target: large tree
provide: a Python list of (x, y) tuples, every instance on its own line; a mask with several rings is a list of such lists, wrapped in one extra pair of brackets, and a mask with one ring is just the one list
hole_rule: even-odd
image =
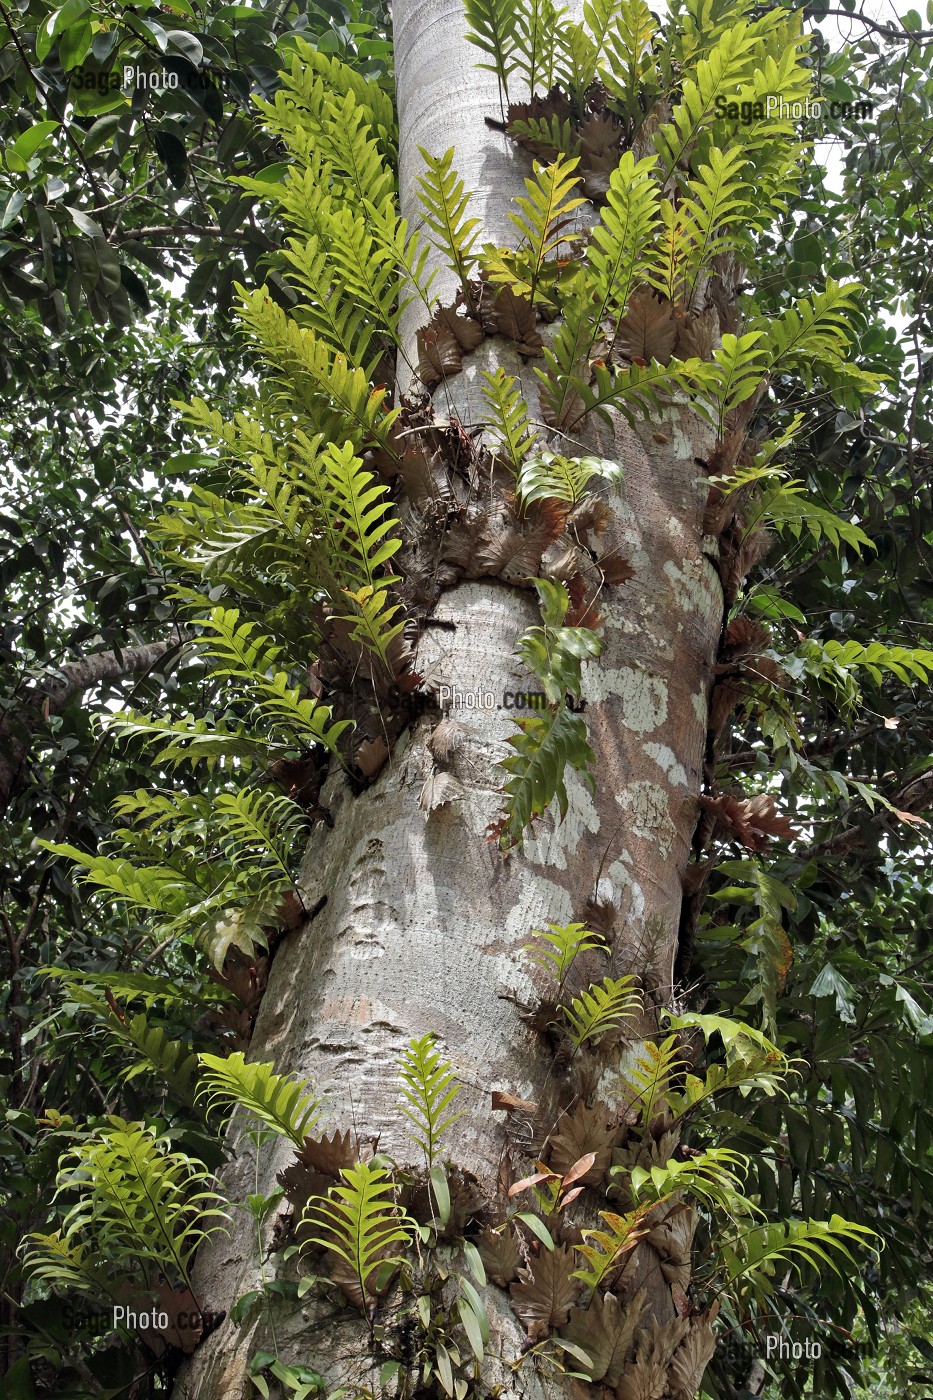
[[(169, 937), (191, 932), (229, 986), (269, 975), (246, 1064), (206, 1060), (207, 1088), (250, 1109), (269, 1132), (233, 1130), (224, 1196), (251, 1208), (203, 1254), (193, 1286), (203, 1309), (228, 1312), (178, 1383), (192, 1395), (239, 1394), (250, 1384), (312, 1385), (300, 1365), (351, 1388), (522, 1395), (574, 1393), (573, 1369), (607, 1394), (694, 1393), (712, 1347), (713, 1293), (749, 1302), (739, 1280), (773, 1252), (828, 1239), (825, 1227), (752, 1227), (742, 1256), (726, 1222), (746, 1207), (721, 1149), (727, 1124), (683, 1127), (715, 1086), (770, 1088), (784, 1061), (755, 1028), (708, 1022), (667, 1042), (666, 1014), (688, 976), (711, 842), (738, 840), (754, 853), (794, 831), (777, 811), (762, 735), (780, 755), (804, 743), (765, 619), (796, 618), (771, 585), (743, 590), (743, 578), (771, 541), (761, 525), (830, 542), (851, 566), (868, 541), (853, 524), (783, 486), (776, 438), (792, 419), (794, 375), (816, 369), (852, 409), (862, 379), (841, 360), (853, 296), (834, 288), (757, 320), (745, 286), (755, 231), (777, 213), (805, 155), (792, 119), (755, 111), (768, 93), (799, 101), (809, 89), (792, 19), (728, 12), (705, 31), (688, 11), (659, 33), (640, 7), (586, 11), (590, 35), (543, 10), (469, 8), (473, 37), (489, 56), (488, 79), (477, 76), (459, 12), (397, 9), (399, 224), (392, 106), (379, 86), (306, 49), (266, 119), (295, 162), (279, 192), (300, 308), (290, 320), (262, 293), (248, 296), (243, 316), (268, 385), (232, 424), (195, 407), (193, 429), (225, 450), (226, 464), (161, 526), (168, 561), (186, 574), (192, 623), (231, 694), (227, 717), (126, 718), (125, 731), (161, 746), (160, 771), (203, 753), (235, 786), (225, 794), (209, 766), (202, 792), (126, 796), (119, 859), (79, 856), (102, 888), (155, 910)], [(744, 942), (765, 1029), (774, 1030), (787, 888), (751, 860), (711, 876), (718, 901), (746, 880), (761, 906)], [(368, 1275), (320, 1193), (342, 1189), (350, 1215), (369, 1188), (377, 1244), (405, 1262)], [(315, 823), (294, 898), (283, 870), (294, 819), (242, 776), (267, 764)], [(719, 741), (740, 704), (759, 771), (750, 796), (724, 787)], [(797, 670), (835, 695), (864, 657), (802, 640)], [(272, 1268), (264, 1253), (286, 1227), (275, 1178), (285, 1183), (304, 1263)], [(287, 1083), (309, 1080), (342, 1136), (325, 1138)], [(723, 1271), (691, 1282), (691, 1238), (698, 1225)], [(922, 675), (928, 653), (887, 651), (867, 664)], [(436, 1146), (437, 1103), (449, 1094), (458, 1079), (457, 1120)], [(269, 963), (255, 954), (279, 915), (295, 923)], [(517, 728), (504, 707), (531, 689), (544, 705)], [(549, 1175), (510, 1200), (507, 1188), (543, 1158)], [(116, 1034), (124, 1013), (98, 1001)], [(100, 1128), (112, 1153), (131, 1141)], [(683, 1079), (684, 1057), (698, 1061), (699, 1080)], [(117, 995), (154, 992), (127, 979)], [(164, 1283), (192, 1282), (167, 1264)]]

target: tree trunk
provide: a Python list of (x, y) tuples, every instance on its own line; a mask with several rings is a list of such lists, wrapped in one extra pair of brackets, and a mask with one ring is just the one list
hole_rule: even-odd
[[(564, 1108), (550, 1051), (516, 1006), (537, 996), (519, 949), (545, 923), (585, 920), (591, 899), (615, 905), (612, 965), (597, 972), (636, 973), (656, 1005), (670, 1002), (685, 870), (696, 825), (713, 668), (723, 621), (723, 597), (716, 570), (705, 554), (701, 520), (708, 496), (696, 459), (708, 455), (713, 435), (686, 409), (675, 409), (637, 435), (620, 423), (614, 435), (603, 431), (597, 450), (623, 463), (624, 487), (611, 501), (614, 534), (634, 573), (630, 582), (602, 591), (605, 651), (584, 669), (585, 717), (598, 780), (594, 796), (574, 772), (568, 779), (569, 810), (563, 823), (548, 811), (520, 850), (504, 858), (483, 833), (500, 809), (506, 737), (515, 730), (502, 695), (536, 687), (515, 656), (515, 639), (539, 619), (531, 592), (491, 580), (461, 583), (444, 593), (418, 644), (415, 670), (457, 694), (491, 693), (494, 708), (455, 709), (464, 739), (449, 765), (461, 795), (425, 815), (418, 796), (436, 768), (428, 741), (441, 715), (424, 715), (399, 744), (376, 784), (355, 797), (340, 776), (331, 776), (320, 799), (334, 821), (315, 829), (301, 874), (305, 905), (321, 911), (278, 946), (249, 1055), (311, 1081), (329, 1109), (329, 1128), (352, 1129), (401, 1163), (420, 1164), (398, 1107), (397, 1061), (412, 1037), (435, 1031), (462, 1087), (458, 1105), (467, 1109), (446, 1138), (443, 1154), (474, 1181), (493, 1212), (502, 1215), (504, 1184), (534, 1169), (507, 1114), (491, 1111), (490, 1092), (499, 1089), (538, 1103), (537, 1142)], [(508, 242), (507, 207), (528, 172), (528, 160), (483, 120), (499, 116), (495, 79), (477, 70), (458, 0), (396, 0), (394, 10), (401, 137), (402, 213), (413, 221), (419, 144), (438, 155), (450, 146), (489, 239)], [(275, 1312), (275, 1336), (258, 1308), (240, 1328), (226, 1320), (203, 1342), (179, 1378), (176, 1395), (198, 1400), (238, 1400), (249, 1395), (248, 1359), (260, 1347), (322, 1372), (329, 1385), (380, 1389), (365, 1320), (354, 1308), (325, 1303), (313, 1292)], [(613, 1392), (508, 1364), (520, 1357), (525, 1333), (502, 1289), (484, 1290), (494, 1334), (476, 1396), (540, 1397)], [(276, 1270), (268, 1221), (260, 1262), (251, 1219), (237, 1211), (230, 1238), (218, 1237), (199, 1259), (197, 1282), (206, 1307), (222, 1311)], [(282, 1138), (261, 1148), (258, 1168), (250, 1143), (233, 1131), (224, 1188), (232, 1201), (271, 1190), (293, 1152)], [(642, 1326), (669, 1328), (678, 1314), (652, 1246), (640, 1245), (632, 1288), (647, 1284)], [(523, 369), (499, 338), (488, 340), (450, 388), (465, 422), (479, 365)], [(521, 371), (533, 419), (540, 419), (532, 371)], [(666, 1359), (689, 1327), (679, 1324)], [(649, 1010), (642, 1033), (657, 1028)]]

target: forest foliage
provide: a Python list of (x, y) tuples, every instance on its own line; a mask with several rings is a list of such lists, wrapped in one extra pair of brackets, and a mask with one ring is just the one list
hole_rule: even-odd
[[(515, 75), (562, 99), (509, 118), (510, 135), (530, 150), (526, 197), (515, 211), (516, 252), (479, 247), (451, 152), (425, 158), (421, 230), (407, 227), (395, 207), (391, 55), (382, 14), (325, 6), (262, 12), (224, 6), (196, 23), (183, 0), (109, 17), (73, 0), (68, 14), (34, 2), (3, 18), (8, 150), (3, 176), (4, 439), (15, 470), (4, 499), (3, 801), (6, 807), (2, 917), (9, 988), (3, 1008), (5, 1383), (12, 1394), (119, 1394), (139, 1374), (156, 1394), (190, 1339), (68, 1329), (49, 1287), (112, 1301), (114, 1280), (191, 1295), (190, 1257), (229, 1206), (215, 1196), (225, 1106), (239, 1104), (263, 1134), (285, 1135), (334, 1185), (294, 1208), (350, 1303), (367, 1312), (411, 1241), (464, 1233), (478, 1257), (449, 1316), (423, 1318), (420, 1362), (450, 1393), (484, 1345), (480, 1286), (499, 1271), (523, 1320), (543, 1322), (544, 1296), (571, 1277), (594, 1294), (637, 1240), (647, 1210), (682, 1189), (702, 1215), (726, 1341), (706, 1376), (711, 1395), (744, 1383), (766, 1332), (800, 1319), (823, 1343), (818, 1392), (846, 1394), (904, 1319), (926, 1355), (913, 1304), (928, 1264), (931, 1124), (928, 882), (931, 462), (928, 218), (929, 37), (909, 17), (893, 36), (853, 22), (855, 47), (835, 55), (817, 33), (788, 46), (795, 19), (784, 10), (758, 20), (788, 93), (873, 94), (872, 119), (829, 122), (845, 165), (839, 194), (813, 162), (790, 190), (799, 134), (791, 122), (771, 147), (752, 131), (696, 151), (683, 200), (667, 199), (660, 176), (679, 168), (723, 60), (733, 87), (760, 81), (745, 49), (710, 54), (689, 4), (653, 78), (646, 11), (626, 6), (627, 29), (594, 4), (583, 29), (543, 46), (509, 5), (467, 4), (473, 42), (498, 74), (505, 112)], [(439, 1150), (456, 1095), (443, 1055), (425, 1037), (400, 1066), (400, 1107), (425, 1158), (430, 1206), (402, 1205), (391, 1162), (361, 1161), (351, 1139), (314, 1140), (314, 1091), (243, 1059), (276, 938), (303, 914), (295, 860), (317, 808), (320, 751), (365, 786), (411, 712), (404, 621), (415, 605), (396, 512), (400, 492), (443, 497), (445, 485), (400, 449), (384, 366), (399, 345), (400, 286), (431, 303), (424, 270), (428, 238), (444, 248), (467, 310), (423, 340), (424, 377), (454, 373), (464, 335), (503, 333), (536, 350), (533, 308), (564, 315), (554, 348), (535, 356), (551, 422), (567, 430), (608, 406), (643, 417), (667, 390), (688, 392), (724, 439), (744, 404), (761, 445), (753, 461), (713, 479), (722, 526), (734, 513), (780, 540), (735, 587), (720, 684), (720, 745), (704, 799), (707, 849), (697, 866), (691, 955), (680, 968), (697, 1013), (676, 1019), (631, 1072), (644, 1117), (691, 1118), (696, 1157), (640, 1166), (631, 1133), (627, 1209), (605, 1212), (574, 1259), (519, 1275), (513, 1234), (471, 1242)], [(588, 770), (585, 724), (569, 705), (600, 638), (563, 586), (539, 579), (542, 622), (516, 644), (550, 700), (547, 712), (521, 723), (504, 766), (504, 848), (562, 791), (562, 763)], [(488, 376), (489, 443), (527, 511), (577, 510), (613, 464), (540, 450), (514, 383)], [(623, 1031), (636, 993), (622, 978), (573, 983), (574, 958), (599, 948), (599, 929), (573, 925), (536, 936), (528, 955), (556, 981), (549, 1031), (584, 1053)], [(600, 159), (583, 99), (598, 71), (629, 140), (643, 115), (635, 93), (670, 80), (664, 64), (694, 65), (650, 157)], [(718, 347), (682, 354), (665, 301), (690, 315), (714, 260), (728, 252), (756, 265), (754, 297)], [(564, 1260), (552, 1226), (604, 1148), (592, 1123), (527, 1186), (510, 1230)], [(579, 190), (601, 201), (602, 219), (580, 269), (558, 270), (557, 252)], [(79, 85), (77, 74), (119, 72), (126, 59), (187, 81), (154, 92)], [(549, 1299), (546, 1322), (594, 1380), (592, 1324)], [(837, 1250), (870, 1228), (885, 1247), (840, 1271), (811, 1221), (836, 1221)], [(324, 1393), (271, 1356), (256, 1362), (255, 1384)], [(373, 703), (350, 718), (352, 687), (332, 680), (362, 666)], [(606, 315), (616, 317), (618, 352), (587, 373)], [(80, 665), (100, 652), (125, 660), (88, 687)], [(306, 662), (330, 646), (327, 704)], [(289, 1288), (273, 1279), (240, 1307), (270, 1306)], [(298, 413), (294, 455), (284, 454), (278, 427)], [(250, 342), (231, 323), (235, 283), (248, 288), (240, 314)], [(809, 1375), (783, 1370), (782, 1393), (803, 1394)], [(315, 135), (309, 152), (296, 149), (296, 109)], [(716, 1220), (757, 1222), (731, 1240)], [(604, 1333), (623, 1327), (600, 1293)], [(88, 904), (77, 871), (104, 893)], [(276, 1203), (250, 1198), (258, 1222)], [(888, 324), (899, 303), (907, 333)]]

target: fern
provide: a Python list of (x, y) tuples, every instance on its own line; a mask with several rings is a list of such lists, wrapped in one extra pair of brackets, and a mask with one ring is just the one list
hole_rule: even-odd
[[(624, 115), (640, 120), (642, 110), (639, 99), (652, 103), (658, 87), (652, 43), (657, 25), (645, 0), (630, 0), (615, 7), (600, 48), (598, 68), (601, 81)], [(594, 34), (598, 31), (592, 20), (587, 17)]]
[(565, 816), (568, 804), (564, 773), (568, 765), (580, 772), (590, 791), (594, 790), (594, 781), (588, 766), (594, 762), (594, 754), (587, 741), (584, 720), (562, 704), (550, 709), (542, 717), (534, 716), (518, 720), (519, 731), (507, 740), (515, 752), (502, 761), (502, 765), (510, 775), (504, 786), (506, 801), (504, 814), (492, 831), (505, 851), (520, 842), (523, 830), (556, 799), (561, 817)]
[(648, 1229), (644, 1218), (657, 1202), (639, 1207), (624, 1215), (602, 1211), (598, 1214), (608, 1229), (582, 1228), (583, 1243), (574, 1245), (574, 1251), (585, 1259), (589, 1267), (579, 1267), (571, 1276), (586, 1284), (593, 1295), (607, 1277), (636, 1246)]
[(597, 951), (608, 954), (608, 948), (602, 935), (591, 932), (583, 923), (572, 923), (565, 925), (549, 923), (547, 927), (551, 931), (536, 930), (533, 936), (541, 942), (524, 945), (522, 950), (534, 964), (543, 969), (556, 980), (560, 991), (577, 957), (586, 952)]
[(651, 254), (659, 223), (660, 209), (655, 175), (656, 157), (647, 157), (637, 161), (631, 151), (625, 151), (611, 174), (601, 220), (592, 231), (592, 238), (586, 253), (587, 282), (595, 297), (592, 347), (605, 316), (621, 317), (637, 284), (647, 275), (651, 265)]
[(309, 1236), (310, 1241), (338, 1256), (346, 1263), (359, 1290), (359, 1306), (366, 1311), (368, 1287), (371, 1278), (378, 1292), (381, 1275), (386, 1275), (405, 1262), (403, 1254), (390, 1253), (393, 1246), (409, 1247), (413, 1237), (414, 1224), (395, 1200), (395, 1186), (387, 1169), (374, 1161), (341, 1170), (343, 1184), (333, 1188), (328, 1196), (313, 1200), (304, 1215), (305, 1226), (318, 1233)]
[(605, 1035), (619, 1030), (625, 1021), (635, 1016), (641, 1010), (641, 997), (630, 976), (619, 978), (606, 977), (601, 982), (591, 985), (563, 1009), (570, 1039), (577, 1050), (586, 1042), (597, 1043)]
[(548, 700), (553, 704), (560, 704), (568, 693), (579, 699), (582, 685), (582, 665), (584, 661), (597, 658), (603, 650), (603, 642), (592, 629), (584, 627), (567, 627), (562, 624), (569, 605), (569, 595), (563, 583), (535, 578), (534, 583), (540, 599), (545, 625), (526, 630), (515, 647), (520, 657), (543, 685)]
[(180, 1282), (193, 1291), (190, 1268), (195, 1250), (228, 1219), (211, 1184), (211, 1174), (202, 1163), (184, 1153), (171, 1151), (170, 1139), (143, 1125), (112, 1117), (109, 1126), (65, 1153), (57, 1178), (55, 1200), (69, 1195), (78, 1199), (65, 1212), (61, 1228), (51, 1236), (29, 1236), (32, 1246), (25, 1259), (27, 1271), (50, 1284), (63, 1281), (91, 1292), (95, 1280), (80, 1269), (89, 1251), (107, 1259), (110, 1267), (120, 1274), (144, 1278), (147, 1288), (154, 1289), (162, 1280), (174, 1286)]
[(648, 1123), (665, 1106), (672, 1081), (687, 1067), (687, 1062), (681, 1054), (677, 1036), (672, 1034), (658, 1044), (652, 1041), (646, 1041), (633, 1066), (621, 1074), (628, 1105), (637, 1110), (641, 1123)]
[(607, 407), (615, 408), (631, 424), (650, 419), (661, 412), (664, 398), (676, 396), (679, 390), (689, 392), (692, 407), (700, 409), (696, 390), (715, 384), (715, 369), (697, 358), (684, 361), (673, 360), (665, 366), (655, 360), (645, 366), (634, 363), (624, 369), (612, 370), (599, 361), (594, 363), (595, 388), (581, 378), (573, 378), (572, 385), (582, 404), (581, 412), (567, 425), (572, 428), (587, 414), (595, 410), (610, 423)]
[(152, 761), (170, 769), (203, 764), (209, 773), (220, 767), (236, 766), (245, 771), (255, 764), (263, 761), (268, 751), (268, 744), (237, 721), (229, 721), (209, 713), (200, 718), (189, 712), (175, 720), (120, 710), (106, 720), (107, 727), (126, 740), (138, 742), (144, 748), (152, 750)]
[(576, 173), (578, 159), (561, 156), (546, 168), (535, 161), (533, 165), (534, 178), (525, 180), (527, 196), (516, 198), (520, 213), (510, 212), (509, 216), (522, 242), (515, 253), (504, 253), (488, 245), (484, 249), (484, 264), (491, 281), (509, 285), (514, 292), (533, 301), (548, 269), (552, 281), (556, 276), (556, 266), (547, 263), (549, 258), (566, 240), (570, 214), (585, 202), (583, 198), (569, 196), (579, 179)]
[(461, 1115), (463, 1111), (449, 1112), (459, 1092), (452, 1066), (440, 1054), (436, 1047), (436, 1037), (432, 1032), (411, 1041), (409, 1047), (403, 1054), (399, 1070), (402, 1098), (408, 1106), (401, 1109), (414, 1126), (413, 1140), (424, 1150), (429, 1170), (433, 1167), (438, 1143), (445, 1132)]
[(232, 1102), (280, 1135), (285, 1136), (299, 1149), (320, 1115), (318, 1101), (304, 1083), (291, 1077), (277, 1074), (270, 1063), (247, 1063), (242, 1052), (233, 1052), (225, 1058), (208, 1054), (199, 1055), (199, 1060), (205, 1072), (198, 1090), (198, 1096), (206, 1096), (210, 1107), (219, 1102)]
[(662, 162), (660, 184), (665, 184), (684, 157), (695, 145), (703, 131), (711, 126), (716, 117), (716, 99), (720, 96), (726, 97), (731, 91), (750, 79), (756, 64), (757, 35), (754, 27), (743, 19), (720, 34), (706, 58), (699, 59), (694, 77), (684, 76), (681, 89), (681, 100), (672, 113), (672, 120), (662, 125), (655, 134), (654, 141)]
[(621, 464), (597, 457), (567, 458), (546, 450), (532, 458), (526, 458), (519, 472), (516, 493), (523, 505), (542, 499), (559, 499), (575, 505), (584, 497), (591, 481), (599, 476), (618, 486), (623, 478)]
[(534, 444), (535, 436), (528, 423), (526, 406), (522, 397), (518, 381), (500, 366), (493, 374), (485, 370), (481, 371), (487, 386), (483, 390), (483, 398), (489, 410), (491, 424), (497, 433), (498, 445), (497, 455), (507, 463), (515, 472), (519, 472), (523, 462)]
[[(634, 1201), (645, 1199), (653, 1205), (679, 1192), (688, 1193), (710, 1206), (729, 1212), (733, 1208), (736, 1197), (742, 1195), (739, 1171), (744, 1179), (750, 1161), (744, 1154), (725, 1148), (708, 1148), (684, 1161), (672, 1160), (646, 1169), (637, 1165), (631, 1169), (616, 1167), (610, 1169), (610, 1176), (624, 1176)], [(743, 1197), (743, 1213), (759, 1209)]]
[(824, 1266), (839, 1276), (841, 1263), (848, 1265), (856, 1273), (861, 1272), (850, 1246), (866, 1245), (876, 1236), (873, 1230), (833, 1214), (829, 1221), (813, 1220), (761, 1224), (727, 1239), (715, 1238), (714, 1245), (724, 1276), (722, 1290), (734, 1296), (742, 1303), (749, 1293), (758, 1300), (768, 1299), (775, 1291), (771, 1279), (776, 1269), (793, 1268), (799, 1275), (803, 1267), (810, 1266), (820, 1274)]
[(555, 156), (561, 154), (567, 157), (579, 157), (581, 144), (570, 120), (566, 119), (562, 122), (555, 113), (549, 120), (539, 117), (517, 118), (509, 123), (508, 134), (514, 139), (551, 148)]
[(476, 309), (470, 284), (470, 275), (480, 259), (475, 249), (482, 220), (466, 218), (470, 199), (462, 180), (452, 167), (455, 152), (452, 146), (442, 157), (434, 157), (419, 147), (427, 173), (419, 177), (419, 200), (425, 222), (435, 236), (435, 244), (446, 256), (450, 267), (458, 278), (469, 309), (475, 314)]
[(466, 40), (493, 59), (493, 63), (479, 63), (477, 67), (496, 73), (501, 101), (508, 100), (508, 80), (518, 65), (516, 54), (519, 6), (516, 0), (463, 0), (467, 27)]
[(219, 793), (212, 807), (221, 820), (220, 845), (232, 863), (241, 868), (256, 868), (273, 873), (280, 885), (290, 885), (299, 892), (291, 873), (291, 854), (298, 839), (306, 834), (307, 824), (303, 812), (287, 797), (274, 795), (266, 791), (245, 789), (230, 793)]
[(818, 544), (825, 538), (838, 553), (845, 543), (859, 553), (865, 547), (873, 549), (877, 546), (860, 527), (823, 507), (804, 495), (805, 487), (802, 482), (791, 480), (762, 494), (755, 505), (746, 514), (750, 525), (762, 519), (780, 533), (799, 539), (805, 530)]

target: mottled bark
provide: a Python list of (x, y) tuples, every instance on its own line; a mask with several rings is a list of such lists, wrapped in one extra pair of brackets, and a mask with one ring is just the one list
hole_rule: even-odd
[[(595, 445), (623, 462), (625, 479), (611, 527), (635, 574), (631, 582), (602, 592), (606, 648), (598, 663), (586, 665), (583, 692), (597, 780), (595, 796), (572, 774), (567, 818), (547, 814), (521, 852), (504, 859), (483, 833), (499, 811), (504, 741), (514, 727), (505, 709), (457, 711), (465, 740), (450, 765), (462, 795), (425, 816), (418, 797), (434, 766), (427, 742), (440, 714), (425, 715), (397, 748), (375, 786), (355, 798), (339, 777), (330, 778), (321, 799), (335, 821), (313, 835), (301, 877), (307, 907), (327, 898), (314, 922), (291, 933), (276, 954), (250, 1054), (312, 1080), (328, 1104), (331, 1126), (354, 1129), (403, 1162), (418, 1162), (397, 1109), (397, 1060), (411, 1037), (437, 1031), (463, 1085), (460, 1103), (466, 1110), (447, 1141), (445, 1154), (476, 1177), (488, 1198), (495, 1200), (504, 1140), (501, 1118), (490, 1113), (490, 1090), (507, 1090), (527, 1099), (545, 1099), (552, 1066), (539, 1038), (519, 1016), (510, 995), (530, 1000), (533, 990), (518, 950), (544, 922), (580, 919), (593, 892), (617, 904), (622, 932), (612, 971), (637, 970), (660, 1002), (669, 996), (682, 898), (681, 881), (697, 819), (709, 693), (724, 603), (716, 571), (705, 554), (701, 523), (707, 493), (695, 460), (710, 451), (711, 435), (687, 409), (676, 409), (636, 434), (621, 425)], [(394, 7), (401, 129), (403, 213), (413, 220), (419, 144), (437, 153), (456, 145), (456, 163), (492, 239), (508, 241), (507, 202), (521, 187), (529, 162), (483, 121), (498, 114), (495, 80), (475, 69), (458, 0), (398, 0)], [(455, 690), (494, 694), (536, 687), (513, 654), (518, 635), (539, 620), (532, 595), (497, 581), (464, 582), (444, 594), (419, 642), (416, 669)], [(335, 1385), (378, 1386), (378, 1372), (367, 1359), (368, 1335), (360, 1314), (326, 1307), (309, 1296), (276, 1316), (277, 1345), (283, 1360), (313, 1365)], [(202, 1344), (180, 1378), (177, 1395), (206, 1400), (239, 1400), (249, 1394), (247, 1359), (270, 1339), (264, 1320), (235, 1328), (227, 1321)], [(241, 1216), (230, 1239), (214, 1242), (199, 1261), (198, 1286), (210, 1310), (224, 1309), (259, 1280), (252, 1225)], [(577, 1382), (543, 1382), (532, 1370), (493, 1363), (483, 1373), (483, 1393), (529, 1399), (582, 1393)], [(517, 1358), (524, 1330), (509, 1310), (506, 1294), (488, 1289), (496, 1352)], [(670, 1291), (647, 1245), (638, 1271), (648, 1281), (653, 1315), (665, 1325), (675, 1316)], [(252, 1148), (240, 1138), (223, 1185), (234, 1200), (256, 1189)], [(284, 1143), (263, 1148), (257, 1187), (269, 1192), (292, 1152)], [(475, 362), (449, 388), (466, 420)], [(482, 364), (504, 363), (515, 373), (503, 341), (486, 341)], [(539, 416), (533, 372), (522, 371), (534, 418)], [(409, 316), (411, 360), (417, 319)]]

